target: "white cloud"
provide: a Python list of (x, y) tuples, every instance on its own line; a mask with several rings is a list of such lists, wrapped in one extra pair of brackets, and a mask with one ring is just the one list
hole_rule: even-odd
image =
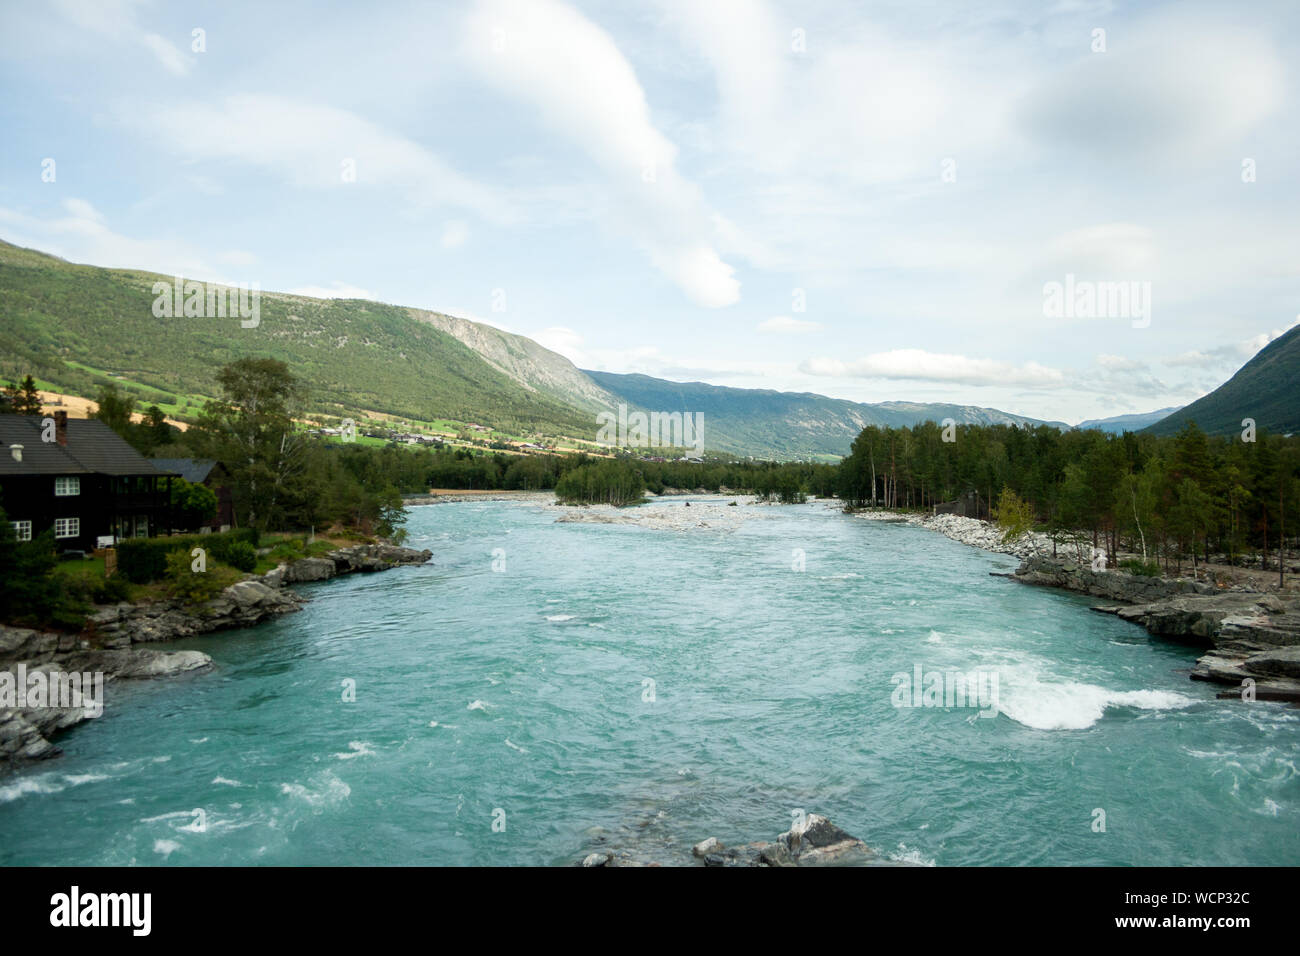
[(108, 225), (106, 217), (87, 201), (77, 198), (67, 198), (60, 204), (64, 214), (51, 218), (40, 218), (0, 206), (0, 222), (8, 240), (20, 245), (32, 247), (74, 262), (84, 262), (106, 267), (138, 269), (221, 281), (208, 262), (185, 241), (172, 238), (158, 239), (137, 239), (114, 232)]
[(1245, 30), (1228, 22), (1211, 23), (1164, 10), (1141, 23), (1108, 33), (1108, 51), (1093, 54), (1083, 45), (1071, 64), (1039, 82), (1022, 107), (1022, 123), (1045, 147), (1125, 164), (1167, 161), (1183, 163), (1214, 155), (1215, 146), (1232, 143), (1282, 105), (1286, 74), (1270, 40), (1258, 31)]
[(317, 189), (393, 188), (416, 206), (447, 206), (470, 210), (494, 222), (511, 222), (515, 217), (499, 193), (459, 173), (432, 151), (351, 112), (295, 98), (266, 94), (244, 94), (211, 101), (194, 101), (153, 108), (136, 102), (118, 108), (121, 123), (147, 133), (152, 141), (196, 163), (233, 160), (271, 171), (295, 186)]
[(464, 245), (468, 237), (468, 227), (462, 220), (453, 220), (446, 223), (439, 244), (445, 249), (457, 248)]
[(1211, 369), (1231, 365), (1234, 369), (1250, 359), (1271, 342), (1286, 333), (1287, 329), (1276, 328), (1268, 332), (1263, 332), (1244, 340), (1207, 350), (1190, 350), (1160, 359), (1165, 366)]
[(141, 37), (141, 41), (155, 56), (164, 67), (175, 75), (185, 75), (191, 67), (192, 63), (174, 44), (155, 33), (146, 33)]
[(794, 334), (805, 334), (821, 331), (822, 327), (821, 323), (805, 320), (801, 320), (786, 316), (775, 316), (760, 323), (757, 327), (759, 331), (771, 333)]
[(1102, 353), (1096, 356), (1097, 365), (1103, 368), (1119, 371), (1133, 371), (1147, 368), (1144, 363), (1122, 356)]
[(151, 52), (162, 66), (175, 75), (182, 76), (188, 73), (193, 63), (176, 45), (157, 33), (147, 30), (141, 23), (137, 12), (142, 0), (54, 0), (53, 7), (64, 19), (77, 27), (118, 42), (138, 42)]
[(949, 354), (934, 353), (918, 349), (897, 349), (847, 361), (826, 357), (809, 359), (800, 364), (799, 369), (807, 374), (836, 377), (931, 381), (978, 386), (1009, 386), (1049, 387), (1064, 385), (1068, 379), (1062, 371), (1031, 362), (1018, 365), (1007, 362)]
[(718, 308), (738, 301), (741, 289), (732, 269), (713, 248), (713, 221), (699, 188), (683, 176), (677, 166), (678, 148), (652, 123), (646, 95), (632, 67), (609, 34), (574, 9), (556, 0), (480, 0), (464, 23), (463, 55), (489, 85), (536, 108), (544, 123), (578, 146), (600, 169), (616, 199), (610, 225), (633, 238), (657, 268), (699, 305)]
[(583, 343), (583, 337), (572, 329), (566, 327), (557, 326), (544, 329), (529, 336), (535, 341), (542, 346), (563, 356), (579, 367), (591, 367), (586, 364), (587, 357), (581, 347)]

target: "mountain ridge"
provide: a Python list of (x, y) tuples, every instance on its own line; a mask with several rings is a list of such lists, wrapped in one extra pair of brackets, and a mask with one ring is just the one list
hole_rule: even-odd
[(1173, 435), (1192, 421), (1209, 434), (1226, 434), (1242, 431), (1244, 419), (1252, 419), (1258, 427), (1284, 434), (1300, 431), (1300, 347), (1300, 324), (1297, 324), (1265, 346), (1242, 366), (1229, 380), (1208, 394), (1145, 429), (1146, 434)]

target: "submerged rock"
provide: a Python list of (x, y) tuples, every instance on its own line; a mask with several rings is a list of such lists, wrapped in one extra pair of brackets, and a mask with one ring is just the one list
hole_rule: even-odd
[[(648, 859), (645, 853), (637, 848), (591, 853), (582, 860), (581, 866), (614, 866), (699, 865), (713, 867), (878, 866), (914, 866), (919, 864), (894, 860), (870, 848), (861, 840), (849, 834), (823, 816), (811, 814), (771, 842), (755, 842), (729, 847), (711, 836), (692, 846), (690, 858), (680, 851), (662, 861)], [(668, 843), (658, 849), (666, 855), (673, 851), (673, 845)]]

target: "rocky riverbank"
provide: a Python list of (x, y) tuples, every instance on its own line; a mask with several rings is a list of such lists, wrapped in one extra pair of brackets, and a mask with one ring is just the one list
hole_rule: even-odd
[(854, 517), (888, 523), (903, 523), (936, 531), (956, 541), (991, 552), (1013, 555), (1022, 558), (1052, 552), (1052, 541), (1046, 535), (1036, 532), (1029, 532), (1009, 542), (1003, 540), (1003, 532), (995, 525), (979, 519), (949, 514), (928, 515), (871, 509), (860, 509), (852, 512)]
[[(729, 847), (711, 837), (696, 844), (687, 855), (684, 848), (676, 852), (647, 853), (638, 849), (602, 847), (586, 855), (580, 863), (585, 867), (688, 866), (730, 867), (753, 866), (781, 867), (804, 866), (909, 866), (918, 864), (893, 859), (875, 851), (822, 816), (811, 814), (771, 842), (755, 842)], [(602, 833), (593, 838), (596, 844), (609, 842), (608, 836)]]
[[(340, 549), (317, 558), (305, 558), (281, 566), (263, 575), (237, 582), (206, 603), (188, 606), (176, 601), (116, 605), (96, 609), (79, 635), (0, 626), (0, 691), (16, 686), (20, 664), (30, 685), (34, 674), (46, 674), (35, 681), (56, 687), (59, 675), (102, 673), (105, 684), (118, 680), (168, 677), (209, 667), (212, 658), (200, 651), (165, 651), (141, 646), (256, 624), (271, 618), (300, 610), (305, 599), (285, 585), (327, 579), (341, 574), (375, 572), (406, 565), (426, 563), (433, 554), (381, 543)], [(53, 701), (34, 706), (0, 706), (0, 766), (54, 756), (60, 751), (48, 738), (89, 718), (85, 707), (52, 706)]]
[(1232, 686), (1219, 697), (1300, 702), (1300, 602), (1291, 594), (1262, 592), (1240, 587), (1220, 588), (1192, 580), (1140, 576), (1114, 571), (1094, 571), (1084, 564), (1041, 557), (1028, 557), (1010, 577), (1025, 584), (1057, 587), (1125, 603), (1100, 605), (1093, 609), (1144, 626), (1151, 634), (1209, 648), (1193, 669), (1190, 678)]

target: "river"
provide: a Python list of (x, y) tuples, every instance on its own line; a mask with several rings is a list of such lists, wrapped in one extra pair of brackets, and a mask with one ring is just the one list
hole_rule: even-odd
[[(1088, 610), (1089, 600), (988, 575), (1013, 568), (1013, 559), (978, 551), (921, 528), (848, 518), (829, 503), (720, 509), (730, 525), (679, 532), (619, 524), (556, 523), (558, 509), (527, 501), (476, 501), (412, 508), (408, 544), (433, 551), (431, 564), (301, 587), (312, 599), (304, 611), (256, 627), (175, 643), (210, 653), (214, 668), (168, 681), (110, 683), (105, 714), (56, 740), (65, 755), (0, 780), (0, 865), (568, 864), (581, 859), (601, 833), (611, 843), (642, 841), (663, 859), (689, 859), (689, 845), (711, 835), (728, 844), (775, 837), (800, 812), (819, 813), (892, 857), (937, 865), (1300, 864), (1300, 711), (1278, 704), (1215, 700), (1213, 687), (1187, 680), (1196, 649), (1160, 642), (1135, 625)], [(998, 708), (924, 706), (897, 688), (920, 669), (921, 674), (995, 676)], [(683, 498), (647, 503), (647, 509), (685, 508)]]

